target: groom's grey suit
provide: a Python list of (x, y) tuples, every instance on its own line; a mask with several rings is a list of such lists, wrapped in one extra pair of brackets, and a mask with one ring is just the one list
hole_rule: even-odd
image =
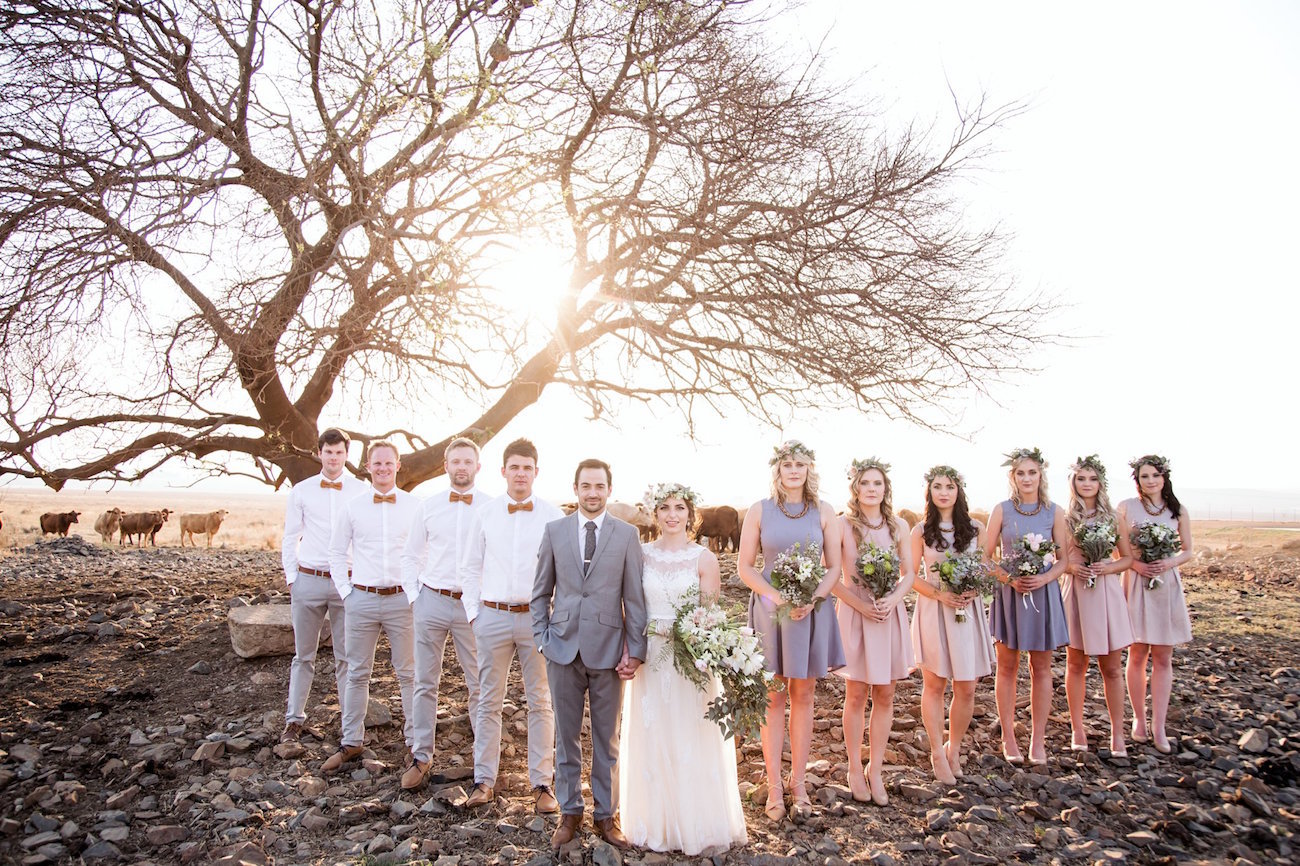
[(605, 513), (590, 566), (585, 571), (578, 539), (587, 520), (580, 511), (546, 525), (541, 545), (531, 607), (534, 637), (546, 658), (556, 725), (556, 794), (564, 815), (581, 815), (584, 809), (581, 791), (582, 751), (581, 741), (584, 695), (589, 699), (592, 737), (591, 785), (594, 802), (594, 818), (598, 821), (617, 816), (618, 727), (623, 683), (616, 671), (626, 640), (629, 656), (644, 661), (646, 654), (646, 609), (642, 586), (643, 561), (637, 529)]

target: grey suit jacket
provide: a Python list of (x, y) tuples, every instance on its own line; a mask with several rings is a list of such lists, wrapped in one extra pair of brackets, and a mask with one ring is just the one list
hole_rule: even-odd
[(631, 657), (646, 660), (646, 610), (642, 584), (643, 562), (638, 531), (628, 523), (606, 514), (590, 569), (584, 577), (578, 541), (581, 512), (577, 512), (547, 524), (543, 536), (530, 606), (535, 640), (549, 661), (567, 665), (580, 655), (585, 666), (595, 669), (612, 669), (618, 665), (625, 639)]

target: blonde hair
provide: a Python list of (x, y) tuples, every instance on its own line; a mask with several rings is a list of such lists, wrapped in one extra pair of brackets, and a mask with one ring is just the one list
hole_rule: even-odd
[[(803, 490), (801, 501), (817, 504), (819, 500), (819, 476), (812, 460), (805, 461), (795, 457), (796, 462), (806, 462), (808, 470)], [(779, 504), (785, 504), (787, 500), (785, 491), (780, 482), (780, 462), (772, 463), (771, 472), (771, 496)]]
[(1035, 462), (1040, 471), (1038, 491), (1038, 500), (1044, 508), (1052, 505), (1049, 497), (1047, 476), (1043, 469), (1043, 463), (1026, 456), (1013, 461), (1008, 472), (1008, 478), (1011, 501), (1018, 506), (1022, 504), (1015, 480), (1015, 471), (1023, 462), (1030, 461)]
[(849, 477), (850, 496), (845, 512), (854, 535), (855, 545), (859, 547), (869, 528), (859, 500), (857, 489), (863, 475), (868, 471), (874, 470), (880, 472), (884, 480), (885, 490), (880, 506), (881, 514), (889, 533), (891, 541), (896, 549), (901, 550), (901, 543), (897, 533), (892, 503), (892, 484), (887, 473), (878, 465), (869, 465), (863, 467)]
[[(1090, 466), (1073, 467), (1069, 477), (1070, 489), (1069, 507), (1066, 515), (1067, 525), (1072, 532), (1087, 519), (1085, 506), (1082, 498), (1078, 495), (1075, 485), (1075, 480), (1079, 471), (1086, 468), (1096, 470)], [(1108, 496), (1107, 485), (1104, 473), (1098, 472), (1099, 489), (1096, 498), (1096, 507), (1094, 519), (1103, 520), (1113, 520), (1116, 515)]]

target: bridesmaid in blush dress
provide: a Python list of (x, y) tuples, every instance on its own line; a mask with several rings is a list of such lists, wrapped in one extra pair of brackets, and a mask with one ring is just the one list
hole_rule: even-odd
[[(911, 589), (915, 574), (910, 545), (903, 544), (908, 528), (905, 522), (894, 515), (887, 464), (872, 458), (853, 462), (849, 472), (849, 499), (842, 521), (843, 548), (842, 559), (843, 579), (833, 587), (839, 603), (838, 616), (847, 664), (835, 673), (847, 681), (842, 719), (848, 763), (848, 783), (854, 800), (863, 801), (869, 798), (881, 807), (889, 802), (881, 775), (885, 749), (892, 725), (895, 682), (908, 676), (914, 664), (903, 599)], [(857, 559), (873, 543), (881, 550), (892, 551), (901, 566), (898, 584), (884, 596), (876, 599), (869, 588), (859, 583)], [(869, 742), (870, 759), (864, 776), (861, 759), (864, 719), (869, 691), (871, 699)]]
[[(962, 774), (961, 747), (973, 714), (977, 681), (993, 672), (994, 654), (983, 597), (977, 592), (957, 595), (945, 587), (931, 567), (944, 559), (947, 552), (970, 553), (983, 550), (984, 526), (970, 517), (962, 475), (951, 466), (936, 466), (927, 471), (924, 520), (911, 530), (912, 558), (919, 563), (920, 574), (914, 583), (918, 593), (912, 624), (913, 650), (923, 675), (922, 720), (930, 743), (932, 768), (937, 781), (952, 786)], [(949, 679), (952, 683), (952, 699), (948, 711), (948, 732), (944, 733), (944, 698)], [(956, 619), (960, 611), (965, 619)]]
[[(761, 637), (766, 665), (786, 686), (770, 693), (767, 720), (761, 736), (768, 788), (765, 814), (773, 821), (786, 817), (781, 774), (787, 697), (790, 705), (789, 719), (791, 766), (789, 782), (793, 813), (801, 819), (811, 815), (812, 807), (804, 784), (813, 731), (813, 699), (817, 679), (844, 665), (844, 654), (833, 605), (825, 602), (840, 574), (841, 534), (839, 519), (830, 505), (819, 499), (814, 453), (800, 441), (790, 440), (777, 447), (770, 463), (772, 470), (772, 497), (756, 503), (746, 513), (737, 560), (739, 576), (752, 591), (749, 603), (749, 623)], [(775, 616), (782, 597), (769, 581), (775, 558), (796, 543), (820, 545), (827, 573), (814, 593), (814, 603), (795, 608), (786, 619)], [(755, 567), (761, 549), (764, 565), (762, 572)]]
[[(1070, 638), (1067, 652), (1066, 693), (1071, 719), (1071, 750), (1084, 753), (1089, 749), (1083, 710), (1086, 693), (1086, 676), (1090, 657), (1096, 657), (1102, 675), (1106, 706), (1110, 722), (1110, 753), (1117, 758), (1127, 756), (1123, 725), (1124, 707), (1123, 649), (1132, 643), (1132, 630), (1120, 576), (1131, 564), (1128, 536), (1118, 531), (1117, 518), (1107, 493), (1105, 469), (1096, 454), (1079, 459), (1071, 466), (1070, 499), (1066, 520), (1070, 535), (1067, 574), (1063, 580), (1062, 596)], [(1116, 548), (1109, 559), (1089, 565), (1075, 537), (1078, 527), (1088, 523), (1116, 525)]]
[[(996, 650), (995, 694), (1005, 760), (1015, 765), (1025, 761), (1013, 734), (1020, 652), (1029, 654), (1031, 726), (1029, 764), (1046, 765), (1046, 727), (1053, 697), (1052, 658), (1055, 649), (1069, 642), (1058, 580), (1065, 570), (1065, 556), (1053, 554), (1041, 573), (1034, 575), (1009, 576), (999, 568), (1000, 587), (995, 592), (990, 613), (990, 626)], [(1017, 449), (1008, 455), (1010, 498), (992, 509), (985, 544), (989, 558), (1010, 553), (1016, 541), (1031, 533), (1053, 540), (1059, 553), (1065, 554), (1068, 537), (1063, 511), (1049, 501), (1046, 480), (1042, 471), (1046, 464), (1039, 449)]]
[[(1124, 581), (1133, 633), (1127, 668), (1128, 694), (1134, 714), (1132, 739), (1138, 743), (1149, 740), (1146, 720), (1147, 662), (1150, 657), (1151, 726), (1149, 738), (1157, 750), (1166, 754), (1172, 751), (1165, 729), (1167, 712), (1172, 685), (1172, 655), (1174, 646), (1192, 641), (1191, 627), (1179, 567), (1192, 557), (1191, 517), (1173, 492), (1168, 460), (1157, 455), (1146, 455), (1130, 463), (1139, 496), (1122, 502), (1118, 507), (1121, 532), (1126, 536), (1142, 523), (1159, 523), (1176, 530), (1180, 536), (1182, 549), (1174, 556), (1152, 563), (1141, 562), (1138, 550), (1133, 549), (1133, 561)], [(1151, 578), (1160, 578), (1159, 586), (1151, 587)]]

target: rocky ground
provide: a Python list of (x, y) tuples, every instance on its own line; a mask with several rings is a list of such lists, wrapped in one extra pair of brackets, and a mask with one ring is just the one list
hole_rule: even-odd
[[(0, 558), (0, 860), (23, 863), (381, 863), (420, 860), (446, 866), (553, 863), (547, 841), (554, 822), (531, 815), (524, 756), (522, 693), (513, 681), (498, 803), (470, 815), (455, 805), (473, 781), (464, 689), (449, 645), (436, 764), (448, 781), (412, 795), (401, 793), (400, 703), (391, 670), (380, 662), (373, 694), (391, 706), (398, 722), (374, 727), (367, 760), (351, 772), (324, 779), (317, 768), (336, 743), (338, 711), (327, 649), (318, 670), (310, 721), (320, 734), (292, 747), (279, 746), (289, 659), (241, 660), (231, 652), (226, 623), (228, 607), (248, 601), (284, 601), (277, 553), (256, 551), (103, 549), (75, 538), (23, 547)], [(752, 744), (740, 754), (751, 842), (714, 860), (718, 863), (1062, 863), (1295, 862), (1300, 789), (1297, 550), (1229, 551), (1206, 554), (1187, 573), (1198, 640), (1178, 653), (1171, 722), (1179, 747), (1171, 757), (1137, 745), (1124, 760), (1102, 751), (1071, 755), (1060, 665), (1047, 768), (1009, 767), (999, 755), (991, 681), (980, 687), (965, 776), (952, 790), (933, 782), (919, 716), (919, 676), (899, 685), (887, 776), (892, 802), (884, 808), (854, 803), (844, 786), (844, 753), (839, 720), (843, 689), (833, 677), (820, 683), (810, 783), (817, 809), (807, 822), (771, 824), (762, 814), (762, 757)], [(613, 866), (621, 859), (613, 849), (588, 837), (559, 860)], [(1107, 741), (1100, 684), (1094, 669), (1089, 685), (1093, 745)], [(627, 863), (667, 863), (663, 855), (634, 854)], [(733, 578), (728, 593), (743, 597)]]

